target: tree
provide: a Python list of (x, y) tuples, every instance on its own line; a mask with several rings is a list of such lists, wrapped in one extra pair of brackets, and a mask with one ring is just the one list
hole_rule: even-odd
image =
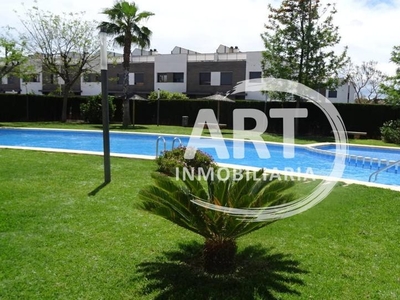
[(172, 92), (164, 90), (160, 90), (159, 92), (155, 91), (153, 91), (149, 94), (148, 99), (151, 100), (156, 100), (158, 99), (158, 95), (162, 100), (188, 100), (189, 98), (188, 96), (182, 93), (178, 92)]
[(383, 93), (382, 89), (380, 88), (386, 77), (383, 72), (377, 69), (377, 61), (367, 61), (369, 62), (364, 62), (360, 65), (356, 65), (352, 63), (349, 64), (349, 68), (348, 72), (347, 77), (348, 82), (352, 85), (355, 91), (357, 101), (361, 101), (366, 99), (370, 102), (372, 101), (376, 103), (381, 97)]
[(391, 54), (391, 58), (390, 61), (394, 63), (398, 66), (396, 72), (397, 73), (393, 76), (388, 76), (385, 83), (381, 84), (381, 88), (383, 92), (386, 96), (386, 102), (389, 104), (396, 106), (400, 105), (400, 46), (395, 46)]
[(123, 127), (128, 127), (130, 123), (128, 90), (131, 49), (132, 44), (135, 44), (143, 48), (150, 45), (150, 38), (152, 33), (149, 28), (140, 25), (141, 22), (154, 15), (154, 13), (146, 11), (139, 12), (139, 8), (135, 2), (129, 2), (122, 0), (116, 2), (111, 8), (105, 9), (101, 12), (109, 18), (110, 22), (101, 22), (98, 28), (105, 31), (108, 34), (114, 37), (114, 42), (118, 45), (123, 47), (123, 66), (124, 70), (123, 91), (124, 96), (123, 103)]
[[(333, 17), (336, 12), (335, 5), (328, 4), (322, 7), (319, 0), (284, 0), (279, 8), (274, 8), (269, 4), (270, 13), (268, 22), (265, 26), (266, 32), (261, 35), (265, 45), (262, 63), (264, 77), (273, 77), (296, 81), (316, 90), (335, 87), (339, 84), (338, 72), (347, 62), (346, 48), (339, 56), (335, 54), (333, 47), (339, 43), (340, 39), (337, 27), (333, 25)], [(279, 94), (275, 96), (282, 100), (287, 99), (287, 95)], [(301, 99), (297, 98), (297, 103)]]
[(262, 222), (252, 222), (241, 217), (234, 216), (214, 210), (202, 208), (193, 203), (194, 199), (224, 207), (249, 208), (259, 208), (286, 203), (293, 200), (293, 195), (287, 192), (288, 187), (293, 186), (294, 182), (267, 178), (266, 180), (261, 179), (262, 169), (252, 176), (245, 176), (237, 181), (232, 177), (226, 180), (218, 179), (217, 175), (212, 181), (209, 177), (206, 188), (196, 177), (179, 181), (159, 173), (153, 173), (154, 184), (142, 189), (139, 193), (142, 203), (141, 208), (164, 218), (205, 238), (203, 251), (204, 269), (212, 274), (233, 272), (235, 255), (237, 250), (236, 239), (264, 227), (272, 222), (271, 220)]
[(5, 28), (3, 33), (0, 37), (0, 79), (7, 76), (15, 76), (21, 78), (27, 75), (27, 73), (31, 71), (29, 64), (29, 58), (25, 52), (26, 42), (23, 40), (18, 43), (11, 35), (11, 28)]
[(97, 23), (90, 21), (84, 21), (84, 12), (58, 15), (50, 12), (41, 10), (36, 6), (26, 11), (26, 18), (19, 18), (27, 31), (21, 35), (27, 42), (27, 49), (30, 53), (35, 55), (40, 59), (43, 71), (61, 78), (63, 85), (62, 91), (63, 101), (61, 119), (64, 123), (67, 118), (67, 102), (73, 86), (83, 73), (92, 71), (99, 66), (99, 41), (94, 34), (96, 31)]

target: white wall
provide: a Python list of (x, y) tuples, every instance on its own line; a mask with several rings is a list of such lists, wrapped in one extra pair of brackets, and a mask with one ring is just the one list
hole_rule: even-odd
[(59, 76), (57, 77), (58, 83), (59, 85), (63, 85), (65, 83), (63, 79)]
[(161, 89), (159, 90), (163, 90), (171, 92), (185, 93), (186, 91), (186, 84), (184, 83), (164, 82), (166, 83), (160, 83), (157, 85), (155, 85), (159, 87), (154, 90), (156, 90), (159, 88)]
[[(257, 51), (255, 52), (247, 52), (246, 54), (247, 58), (246, 59), (246, 80), (249, 79), (249, 73), (252, 72), (262, 72), (262, 68), (261, 64), (262, 58), (262, 53), (261, 51)], [(252, 100), (265, 101), (266, 97), (266, 95), (265, 95), (260, 92), (246, 91), (246, 94), (245, 99)]]
[(211, 80), (210, 85), (213, 86), (220, 86), (221, 76), (221, 72), (211, 72)]
[[(85, 82), (84, 79), (84, 74), (81, 74), (80, 80), (81, 90), (81, 95), (84, 96), (90, 96), (99, 95), (101, 92), (101, 82)], [(99, 78), (101, 78), (101, 72), (100, 57), (98, 57), (90, 63), (90, 66), (86, 65), (88, 74), (89, 73), (95, 73), (99, 74)], [(108, 59), (109, 61), (113, 59), (113, 58), (117, 58), (122, 56), (122, 54), (120, 54), (112, 52), (108, 52)], [(109, 64), (108, 67), (109, 69)]]
[[(154, 89), (167, 90), (165, 91), (175, 92), (186, 93), (187, 89), (187, 54), (166, 54), (164, 55), (159, 55), (155, 56), (154, 75), (154, 80), (155, 84)], [(157, 82), (157, 73), (172, 73), (174, 72), (179, 73), (184, 73), (184, 82)]]
[(327, 89), (325, 97), (326, 96), (332, 103), (355, 103), (355, 92), (354, 88), (350, 85), (350, 87), (347, 83), (340, 86), (337, 89), (337, 96), (336, 98), (328, 97), (329, 96), (329, 92)]
[(135, 73), (129, 73), (128, 76), (129, 74), (128, 83), (130, 85), (134, 85), (135, 83)]
[(21, 90), (21, 94), (34, 94), (41, 95), (42, 93), (41, 91), (43, 86), (41, 82), (22, 82), (22, 79), (21, 82), (21, 86), (20, 84)]
[(99, 95), (101, 92), (101, 82), (83, 82), (82, 78), (81, 81), (81, 91), (82, 91), (81, 95), (84, 96), (88, 96)]

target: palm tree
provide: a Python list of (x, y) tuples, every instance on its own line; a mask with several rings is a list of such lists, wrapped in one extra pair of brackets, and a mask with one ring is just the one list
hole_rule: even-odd
[(146, 11), (139, 12), (139, 9), (135, 2), (130, 2), (119, 0), (110, 8), (105, 9), (101, 12), (109, 18), (110, 22), (101, 22), (98, 28), (103, 30), (108, 34), (114, 37), (114, 42), (118, 45), (123, 47), (123, 66), (124, 70), (123, 91), (124, 98), (123, 103), (123, 127), (128, 127), (130, 123), (128, 91), (129, 77), (129, 71), (131, 52), (131, 45), (134, 44), (142, 48), (142, 49), (150, 45), (151, 30), (145, 26), (141, 26), (140, 23), (145, 20), (154, 15), (154, 13)]
[(205, 238), (203, 252), (204, 268), (207, 272), (216, 274), (231, 272), (234, 268), (234, 261), (237, 249), (236, 239), (244, 235), (261, 228), (273, 222), (272, 220), (261, 222), (251, 222), (245, 217), (238, 217), (222, 212), (201, 207), (195, 204), (193, 200), (198, 200), (224, 207), (241, 208), (255, 208), (272, 206), (293, 201), (293, 195), (285, 191), (292, 186), (294, 182), (275, 180), (260, 180), (263, 173), (262, 169), (256, 173), (245, 176), (237, 181), (232, 177), (226, 180), (221, 180), (214, 176), (213, 180), (208, 180), (207, 187), (196, 177), (178, 181), (160, 173), (153, 173), (154, 184), (144, 188), (139, 192), (139, 196), (142, 201), (140, 208), (160, 216), (182, 227), (200, 235)]

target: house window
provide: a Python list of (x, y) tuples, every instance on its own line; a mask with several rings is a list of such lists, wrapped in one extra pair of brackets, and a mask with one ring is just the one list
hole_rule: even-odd
[(83, 81), (86, 82), (100, 82), (100, 79), (99, 74), (93, 73), (86, 73), (85, 75), (84, 73)]
[(337, 98), (337, 90), (329, 90), (328, 93), (328, 98)]
[(44, 73), (43, 76), (43, 83), (46, 84), (57, 84), (57, 75), (55, 74)]
[(40, 82), (40, 75), (38, 74), (31, 74), (29, 75), (25, 78), (23, 78), (23, 82), (25, 83), (32, 82)]
[(173, 73), (173, 82), (184, 82), (184, 73)]
[(14, 76), (11, 76), (7, 77), (7, 84), (15, 84), (16, 83), (16, 79), (18, 79)]
[(168, 78), (167, 73), (157, 73), (157, 82), (167, 82), (168, 80)]
[(135, 80), (134, 84), (137, 85), (143, 85), (144, 83), (144, 73), (135, 73)]
[(262, 78), (262, 72), (249, 72), (249, 79), (257, 79)]
[(221, 79), (220, 84), (223, 85), (232, 85), (232, 79), (233, 75), (232, 72), (221, 72)]
[(199, 73), (199, 84), (202, 85), (210, 85), (211, 83), (211, 73), (209, 72), (201, 72), (203, 73)]

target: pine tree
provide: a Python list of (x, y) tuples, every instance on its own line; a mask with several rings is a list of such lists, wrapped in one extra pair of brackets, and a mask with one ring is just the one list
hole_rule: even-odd
[[(261, 35), (265, 45), (262, 64), (264, 77), (281, 78), (296, 81), (316, 90), (322, 90), (326, 88), (333, 88), (339, 84), (338, 72), (347, 62), (347, 48), (340, 54), (335, 54), (333, 47), (340, 42), (338, 27), (333, 25), (333, 17), (336, 12), (335, 5), (329, 4), (322, 6), (319, 0), (284, 0), (279, 8), (274, 8), (269, 4), (270, 13), (268, 23), (264, 25), (267, 31)], [(273, 96), (281, 100), (287, 100), (287, 95), (279, 94)]]

